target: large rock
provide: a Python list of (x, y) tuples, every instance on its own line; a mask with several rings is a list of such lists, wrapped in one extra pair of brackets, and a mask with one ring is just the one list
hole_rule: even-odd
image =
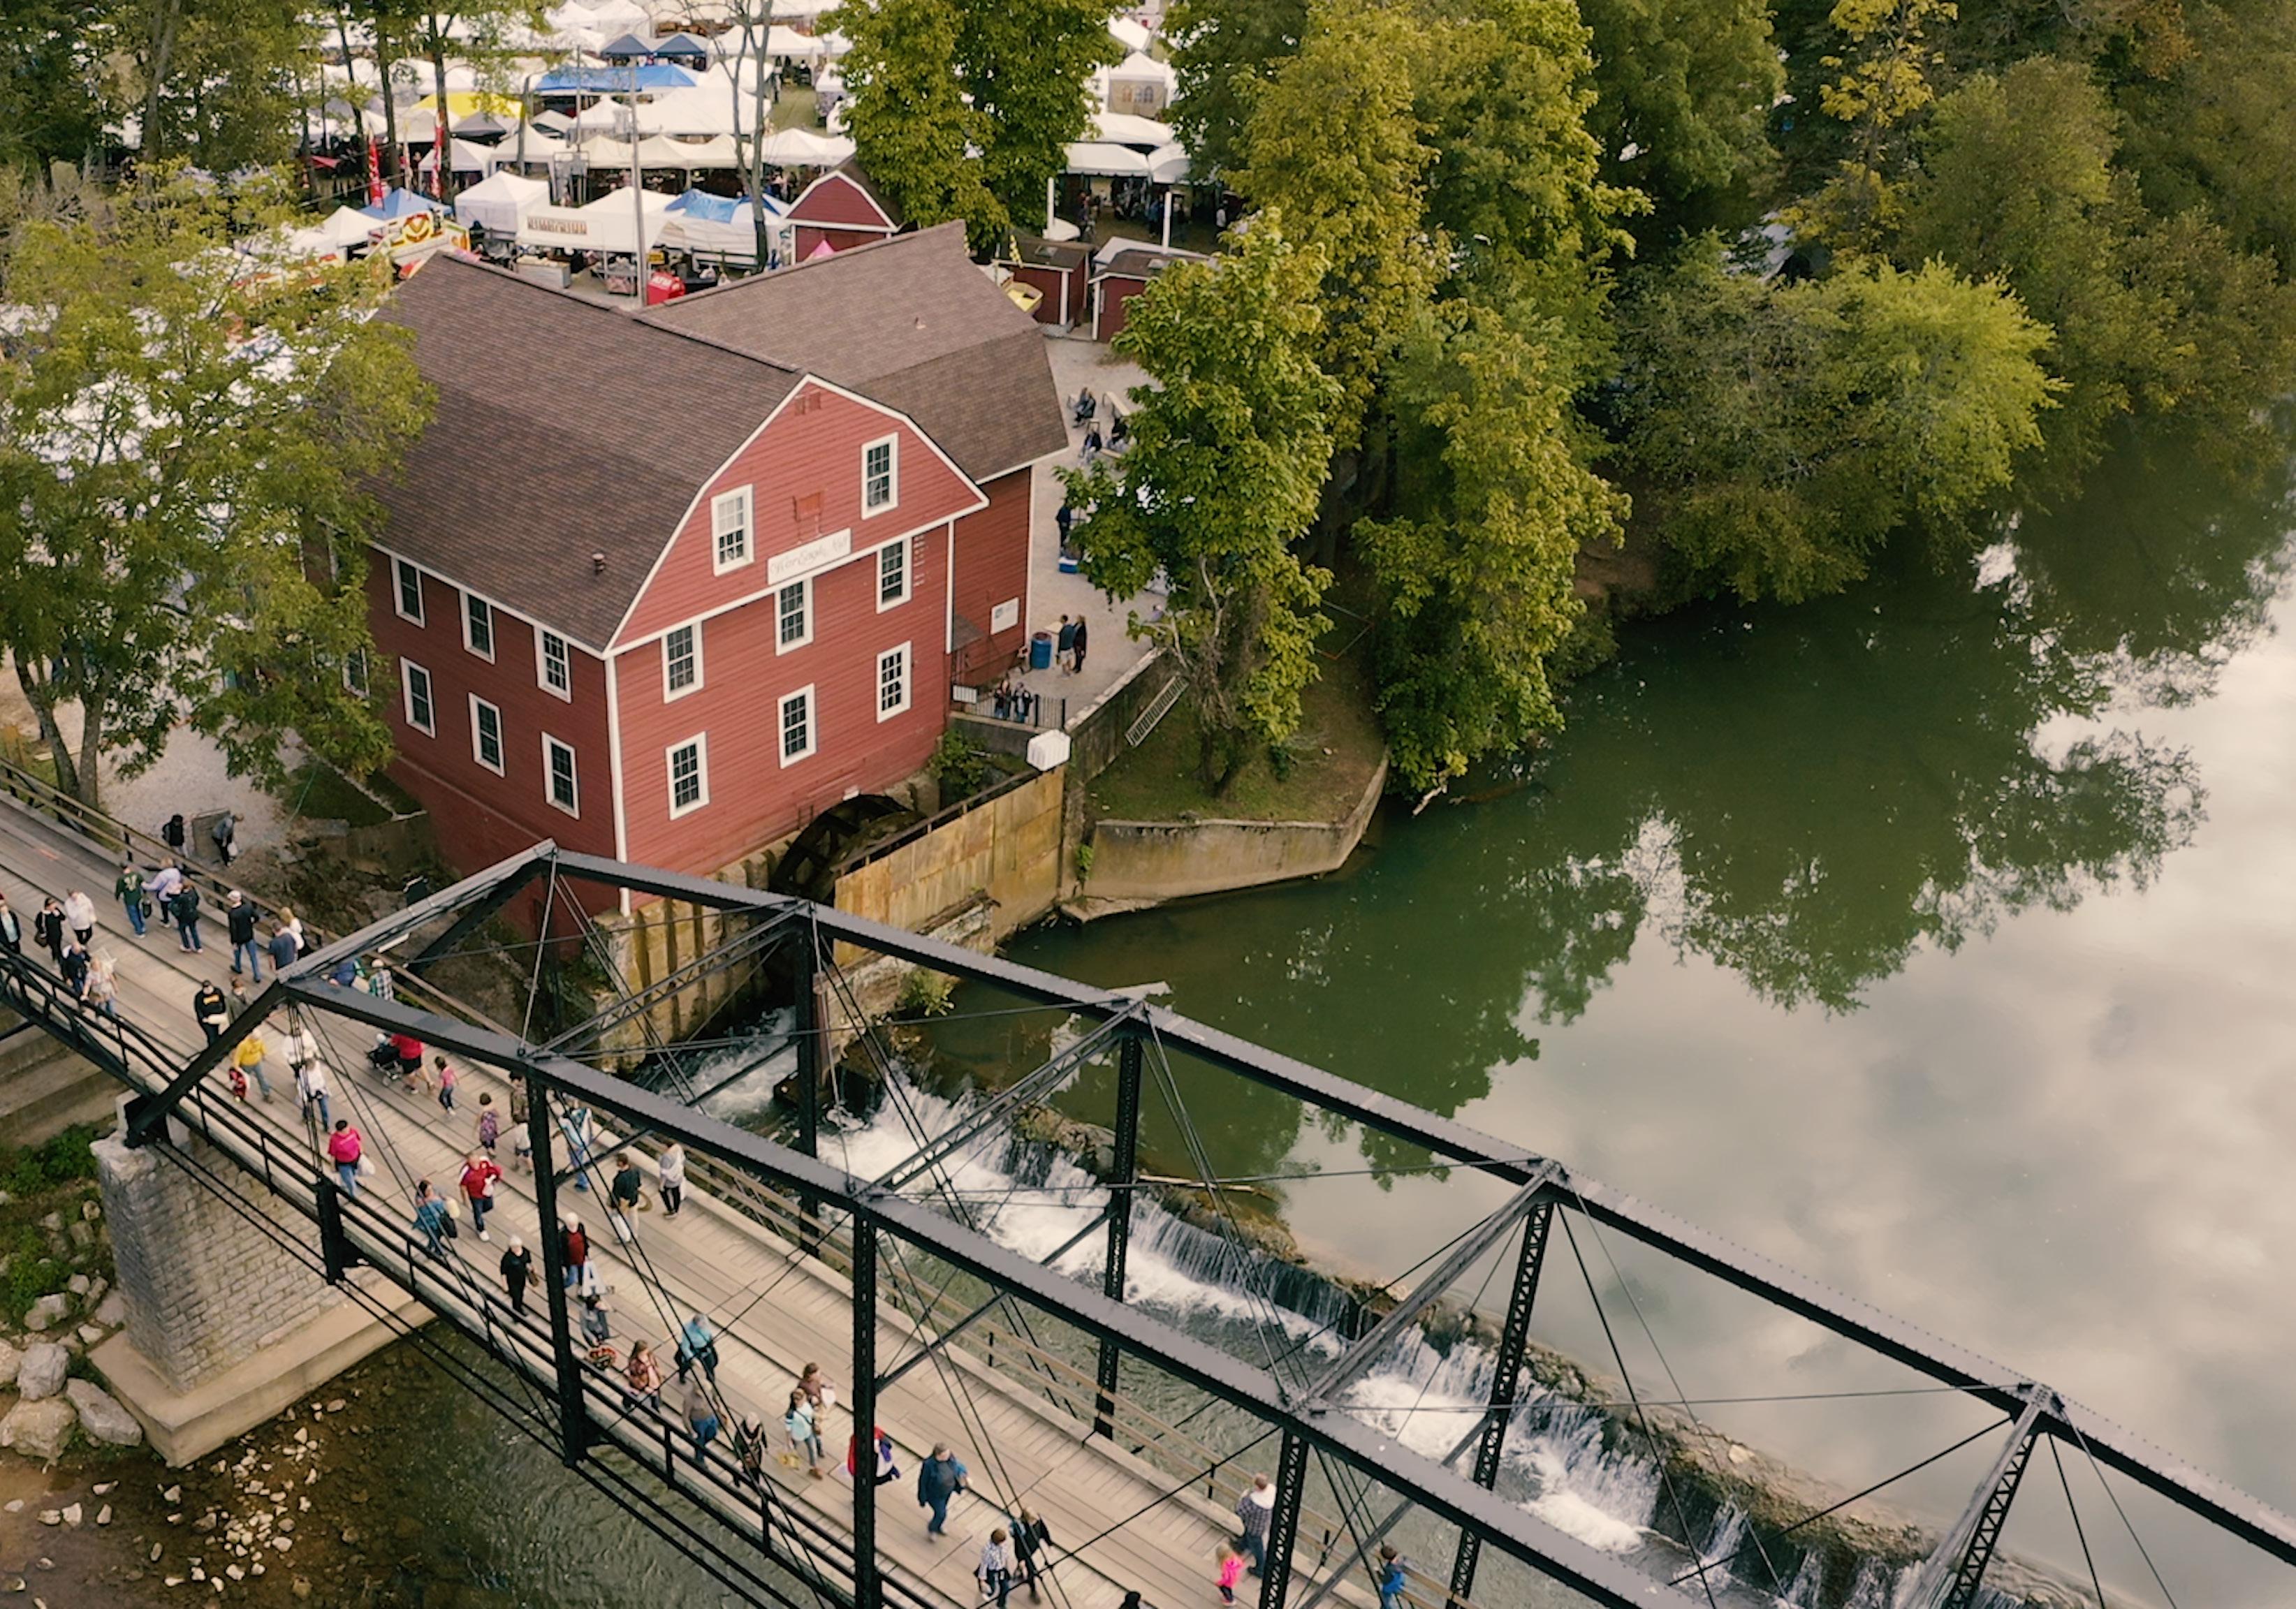
[(15, 1346), (0, 1341), (0, 1387), (12, 1386), (16, 1379), (23, 1355)]
[(72, 1307), (70, 1296), (61, 1293), (42, 1295), (31, 1303), (25, 1320), (26, 1328), (35, 1332), (42, 1332), (69, 1318)]
[(141, 1424), (115, 1399), (94, 1382), (74, 1378), (65, 1383), (64, 1393), (78, 1411), (80, 1428), (94, 1441), (121, 1446), (137, 1445), (144, 1438)]
[(51, 1462), (60, 1457), (69, 1443), (78, 1419), (77, 1411), (70, 1401), (58, 1397), (45, 1400), (20, 1401), (0, 1420), (0, 1447), (11, 1447), (28, 1457)]
[(70, 1355), (64, 1347), (50, 1343), (34, 1343), (24, 1351), (19, 1364), (16, 1385), (20, 1395), (27, 1402), (55, 1397), (62, 1389), (70, 1362)]

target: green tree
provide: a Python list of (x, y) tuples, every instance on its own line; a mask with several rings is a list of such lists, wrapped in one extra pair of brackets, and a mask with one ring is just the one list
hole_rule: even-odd
[(1413, 81), (1424, 36), (1410, 15), (1395, 4), (1346, 5), (1336, 0), (1316, 0), (1304, 45), (1255, 96), (1245, 138), (1247, 166), (1232, 178), (1256, 207), (1281, 211), (1294, 239), (1326, 263), (1320, 363), (1341, 387), (1342, 408), (1335, 422), (1335, 443), (1343, 451), (1356, 445), (1381, 369), (1419, 306), (1431, 295), (1443, 273), (1445, 247), (1426, 225), (1424, 180), (1437, 152), (1423, 140)]
[(1931, 28), (1953, 20), (1959, 12), (1953, 0), (1835, 0), (1829, 20), (1845, 44), (1844, 53), (1824, 55), (1821, 64), (1839, 76), (1821, 85), (1820, 103), (1824, 113), (1846, 126), (1849, 143), (1832, 176), (1818, 192), (1795, 209), (1792, 219), (1807, 233), (1841, 249), (1871, 249), (1896, 216), (1894, 190), (1910, 124), (1936, 100), (1931, 76), (1945, 56), (1930, 37)]
[[(0, 300), (20, 311), (0, 367), (0, 636), (69, 790), (97, 803), (101, 761), (113, 755), (129, 775), (152, 764), (184, 720), (217, 739), (234, 771), (276, 781), (288, 732), (357, 773), (388, 756), (389, 732), (346, 676), (369, 646), (361, 576), (378, 510), (365, 490), (421, 429), (428, 401), (400, 332), (369, 317), (387, 285), (380, 268), (346, 267), (280, 284), (230, 247), (250, 213), (278, 216), (258, 196), (178, 184), (11, 221), (0, 250)], [(67, 744), (58, 712), (72, 705), (81, 718), (77, 747)]]
[(955, 59), (982, 127), (982, 181), (1012, 223), (1036, 233), (1045, 228), (1046, 183), (1067, 167), (1066, 148), (1089, 131), (1091, 110), (1084, 83), (1096, 67), (1120, 61), (1121, 53), (1108, 29), (1106, 0), (967, 0), (961, 9)]
[(1357, 522), (1353, 543), (1382, 596), (1378, 659), (1381, 710), (1397, 775), (1415, 791), (1462, 774), (1476, 759), (1516, 749), (1559, 723), (1546, 664), (1571, 634), (1584, 609), (1573, 589), (1575, 561), (1582, 544), (1617, 542), (1626, 502), (1586, 467), (1587, 443), (1570, 406), (1576, 374), (1553, 329), (1522, 331), (1496, 311), (1456, 303), (1423, 318), (1406, 342), (1390, 382), (1389, 400), (1398, 423), (1398, 519)]
[(2199, 1), (2186, 8), (2192, 48), (2168, 75), (2132, 87), (2121, 99), (2131, 116), (2127, 149), (2148, 200), (2163, 213), (2207, 208), (2243, 249), (2274, 253), (2284, 274), (2296, 269), (2296, 0)]
[(950, 69), (963, 21), (958, 0), (882, 0), (875, 5), (842, 7), (828, 20), (852, 42), (841, 69), (855, 91), (848, 124), (861, 166), (909, 222), (923, 226), (963, 217), (976, 248), (1003, 236), (1011, 222), (981, 179), (981, 169), (967, 151), (983, 137), (982, 120)]
[(1160, 620), (1131, 625), (1168, 650), (1185, 678), (1201, 729), (1200, 778), (1216, 794), (1225, 791), (1247, 760), (1289, 739), (1299, 726), (1301, 690), (1316, 674), (1312, 644), (1329, 622), (1317, 611), (1329, 573), (1300, 563), (1292, 548), (1315, 515), (1330, 451), (1338, 388), (1314, 361), (1322, 320), (1316, 296), (1324, 269), (1318, 251), (1290, 243), (1279, 212), (1257, 216), (1219, 259), (1168, 269), (1132, 306), (1116, 349), (1144, 368), (1155, 383), (1131, 415), (1133, 445), (1124, 456), (1067, 476), (1073, 501), (1094, 510), (1075, 531), (1086, 576), (1111, 596), (1134, 596), (1160, 572), (1168, 584), (1168, 605)]
[(1178, 92), (1170, 119), (1190, 151), (1192, 175), (1200, 178), (1219, 178), (1243, 166), (1245, 131), (1256, 94), (1298, 49), (1308, 28), (1308, 0), (1177, 0), (1169, 13), (1165, 34), (1175, 42), (1171, 61), (1177, 76)]
[(118, 28), (124, 48), (111, 65), (122, 75), (123, 110), (131, 107), (140, 130), (142, 160), (148, 164), (182, 157), (217, 175), (284, 159), (294, 149), (300, 113), (315, 86), (307, 81), (322, 36), (320, 25), (291, 0), (132, 0), (119, 8)]
[(98, 0), (18, 0), (0, 9), (0, 164), (22, 167), (44, 175), (50, 161), (80, 162), (99, 146), (107, 108), (100, 89), (105, 55), (116, 38), (111, 9)]
[(1584, 0), (1579, 9), (1593, 34), (1594, 78), (1599, 95), (1587, 124), (1609, 159), (1605, 174), (1618, 183), (1635, 183), (1665, 203), (1756, 180), (1774, 163), (1767, 132), (1770, 109), (1785, 81), (1772, 36), (1769, 9), (1763, 0)]
[(1623, 455), (1637, 486), (1637, 506), (1696, 577), (1717, 580), (1744, 597), (1798, 600), (1837, 590), (1863, 575), (1871, 557), (1896, 530), (1918, 524), (1942, 536), (2011, 481), (2016, 454), (2039, 443), (2038, 415), (2058, 388), (2039, 359), (2049, 335), (1998, 282), (1969, 282), (1939, 264), (1907, 274), (1867, 259), (1826, 279), (1776, 290), (1726, 270), (1713, 249), (1695, 253), (1636, 298), (1625, 319), (1619, 389)]
[[(548, 26), (540, 0), (457, 0), (439, 4), (437, 0), (413, 0), (408, 19), (413, 43), (431, 67), (431, 92), (436, 110), (436, 163), (430, 173), (432, 194), (445, 198), (452, 172), (449, 159), (452, 115), (447, 66), (450, 54), (470, 64), (480, 86), (505, 97), (512, 93), (512, 65), (519, 54), (512, 30), (539, 30)], [(395, 0), (398, 8), (405, 12), (411, 0)]]
[(2145, 211), (2132, 177), (2114, 165), (2122, 118), (2082, 65), (2042, 57), (1972, 78), (1939, 102), (1921, 139), (1921, 173), (1903, 187), (1903, 223), (1894, 255), (1906, 264), (1939, 257), (1972, 276), (2000, 276), (2055, 334), (2051, 367), (2069, 383), (2060, 409), (2044, 422), (2050, 452), (2045, 484), (2058, 490), (2101, 455), (2110, 421), (2131, 411), (2189, 416), (2223, 435), (2243, 432), (2251, 413), (2296, 372), (2296, 306), (2268, 260), (2245, 257), (2197, 208), (2165, 220)]
[(1626, 241), (1615, 220), (1643, 204), (1640, 198), (1601, 181), (1602, 150), (1586, 123), (1596, 102), (1589, 33), (1570, 0), (1417, 0), (1414, 22), (1423, 45), (1400, 59), (1415, 69), (1414, 110), (1434, 158), (1425, 176), (1425, 220), (1431, 238), (1456, 250), (1455, 274), (1473, 293), (1496, 305), (1534, 290), (1547, 303), (1590, 302), (1590, 269)]

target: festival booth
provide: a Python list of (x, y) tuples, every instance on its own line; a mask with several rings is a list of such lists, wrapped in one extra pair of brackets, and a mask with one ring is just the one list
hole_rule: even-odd
[(1135, 51), (1116, 66), (1096, 72), (1093, 84), (1103, 106), (1110, 111), (1147, 117), (1156, 117), (1170, 106), (1177, 95), (1177, 71), (1144, 51)]
[[(668, 218), (671, 198), (651, 191), (638, 191), (639, 202), (634, 203), (631, 192), (625, 187), (578, 208), (541, 204), (529, 209), (520, 221), (516, 239), (521, 247), (545, 250), (590, 254), (636, 260), (657, 245)], [(644, 233), (641, 238), (636, 207), (644, 208)], [(628, 288), (635, 292), (634, 275)]]
[(762, 143), (761, 157), (766, 165), (781, 167), (810, 167), (832, 168), (851, 159), (856, 149), (851, 139), (817, 134), (808, 130), (792, 128), (775, 131)]
[[(685, 251), (698, 264), (714, 264), (733, 267), (758, 267), (756, 214), (749, 200), (718, 196), (691, 189), (670, 202), (660, 244), (666, 252)], [(768, 199), (766, 204), (766, 227), (769, 250), (779, 264), (790, 261), (794, 251), (793, 231), (785, 221), (786, 208)]]
[(398, 187), (388, 189), (380, 200), (360, 210), (367, 218), (386, 220), (406, 218), (419, 214), (437, 215), (439, 205), (430, 199)]
[(482, 230), (498, 240), (513, 240), (525, 216), (536, 208), (549, 204), (550, 189), (547, 182), (500, 170), (457, 197), (454, 205), (457, 217), (466, 225)]

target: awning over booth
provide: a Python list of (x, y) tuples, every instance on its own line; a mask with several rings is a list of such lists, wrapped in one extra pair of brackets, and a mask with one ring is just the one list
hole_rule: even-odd
[(1067, 172), (1085, 176), (1149, 177), (1152, 172), (1148, 155), (1127, 146), (1098, 142), (1076, 142), (1067, 147)]
[(850, 159), (856, 151), (853, 141), (839, 136), (819, 135), (808, 130), (793, 128), (775, 131), (762, 143), (762, 159), (770, 166), (832, 167)]
[(456, 197), (455, 203), (455, 215), (465, 223), (500, 235), (512, 235), (528, 212), (549, 201), (549, 184), (545, 181), (499, 171)]
[[(545, 205), (532, 208), (520, 222), (517, 235), (519, 244), (540, 248), (633, 255), (641, 249), (632, 193), (622, 188), (579, 209)], [(644, 210), (644, 249), (650, 249), (660, 238), (671, 198), (649, 190), (639, 192)]]
[(437, 203), (400, 188), (394, 187), (387, 191), (381, 200), (360, 210), (368, 219), (387, 219), (408, 216), (417, 213), (439, 210)]
[(691, 87), (698, 81), (688, 69), (668, 63), (644, 63), (633, 66), (562, 69), (550, 72), (535, 82), (535, 92), (545, 95), (627, 94), (634, 89), (642, 91)]

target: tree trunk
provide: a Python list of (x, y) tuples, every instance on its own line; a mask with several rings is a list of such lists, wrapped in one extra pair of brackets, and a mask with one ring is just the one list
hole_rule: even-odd
[(395, 182), (403, 182), (404, 176), (399, 165), (400, 141), (396, 114), (395, 88), (393, 83), (394, 59), (390, 46), (382, 7), (377, 4), (370, 8), (386, 127), (386, 166)]
[[(379, 176), (379, 166), (370, 148), (365, 123), (363, 100), (357, 86), (354, 60), (348, 41), (347, 10), (339, 4), (335, 11), (339, 39), (346, 69), (350, 75), (347, 99), (352, 109), (362, 172), (366, 182), (362, 188), (362, 205)], [(325, 79), (322, 76), (321, 93), (325, 94)]]
[(436, 100), (432, 159), (434, 164), (432, 195), (443, 201), (446, 196), (451, 151), (450, 118), (445, 56), (446, 28), (450, 19), (435, 13), (429, 17), (429, 54), (433, 69)]
[(74, 791), (83, 803), (92, 808), (100, 807), (102, 740), (105, 722), (103, 706), (82, 698), (83, 729), (79, 753), (76, 764), (78, 786)]
[(157, 160), (163, 146), (160, 135), (162, 88), (180, 27), (182, 0), (155, 0), (151, 51), (140, 147), (144, 160)]
[(82, 793), (82, 773), (55, 718), (53, 688), (47, 678), (19, 657), (14, 660), (18, 682), (35, 714), (43, 738), (54, 762), (59, 789), (92, 804), (96, 801)]

